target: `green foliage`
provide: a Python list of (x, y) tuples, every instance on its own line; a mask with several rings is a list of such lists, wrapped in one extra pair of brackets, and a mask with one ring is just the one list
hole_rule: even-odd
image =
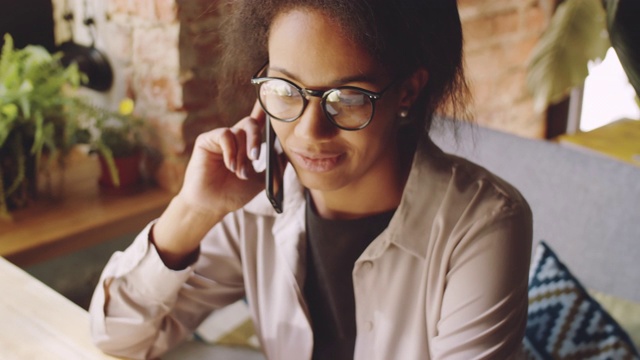
[(567, 0), (559, 5), (547, 29), (534, 49), (528, 65), (527, 85), (534, 97), (534, 106), (537, 112), (544, 111), (549, 105), (563, 100), (569, 93), (573, 87), (582, 85), (588, 73), (587, 63), (591, 60), (603, 59), (610, 44), (606, 28), (606, 14), (600, 0)]
[(128, 99), (121, 104), (120, 112), (111, 111), (90, 105), (87, 101), (76, 96), (76, 88), (87, 79), (78, 69), (75, 64), (65, 67), (61, 64), (59, 55), (51, 55), (41, 46), (28, 46), (23, 49), (14, 49), (12, 37), (8, 34), (4, 36), (5, 43), (0, 53), (0, 218), (9, 217), (8, 209), (11, 204), (18, 205), (28, 199), (30, 188), (34, 188), (35, 178), (42, 154), (46, 153), (50, 162), (61, 159), (75, 144), (89, 144), (92, 150), (104, 157), (109, 166), (113, 184), (119, 184), (118, 172), (113, 158), (131, 155), (142, 149), (143, 120), (133, 116), (133, 101)]
[(37, 169), (42, 153), (47, 152), (51, 161), (74, 145), (69, 138), (73, 123), (65, 120), (65, 116), (69, 107), (73, 105), (71, 92), (79, 86), (84, 77), (75, 65), (64, 68), (59, 61), (59, 56), (50, 55), (43, 47), (30, 45), (22, 49), (15, 49), (10, 35), (6, 34), (4, 38), (5, 43), (0, 54), (0, 164), (2, 168), (10, 165), (15, 171), (9, 172), (0, 168), (1, 185), (0, 190), (0, 216), (8, 214), (8, 199), (15, 192), (24, 187), (27, 176), (26, 162), (28, 157), (34, 157)]

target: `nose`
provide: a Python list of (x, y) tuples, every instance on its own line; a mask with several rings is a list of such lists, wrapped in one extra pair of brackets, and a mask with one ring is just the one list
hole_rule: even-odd
[(327, 118), (322, 108), (321, 99), (313, 97), (311, 97), (302, 115), (295, 123), (295, 135), (300, 138), (311, 141), (317, 141), (328, 140), (336, 134), (339, 129), (332, 124)]

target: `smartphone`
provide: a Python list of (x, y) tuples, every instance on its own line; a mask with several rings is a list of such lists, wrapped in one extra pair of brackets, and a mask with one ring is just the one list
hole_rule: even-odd
[(266, 146), (267, 150), (266, 155), (266, 192), (267, 196), (277, 213), (282, 213), (283, 209), (283, 184), (284, 158), (282, 148), (276, 135), (272, 128), (270, 118), (267, 116), (265, 123), (266, 141)]

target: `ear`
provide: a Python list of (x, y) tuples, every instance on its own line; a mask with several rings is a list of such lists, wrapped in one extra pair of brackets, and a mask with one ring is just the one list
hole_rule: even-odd
[(420, 67), (403, 82), (400, 89), (399, 107), (409, 109), (413, 104), (417, 98), (428, 82), (429, 78), (429, 73), (424, 67)]

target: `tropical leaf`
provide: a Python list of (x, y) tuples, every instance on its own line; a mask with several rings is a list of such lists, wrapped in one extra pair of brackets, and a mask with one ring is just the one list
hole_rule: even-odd
[(607, 0), (607, 23), (610, 35), (611, 43), (618, 56), (619, 60), (638, 96), (640, 96), (640, 21), (638, 17), (640, 14), (640, 1), (636, 0)]
[(573, 87), (582, 85), (588, 73), (588, 60), (603, 59), (610, 45), (606, 28), (606, 14), (600, 0), (565, 0), (557, 9), (548, 27), (533, 51), (528, 66), (527, 86), (533, 95), (535, 109), (539, 112), (545, 111), (549, 104), (553, 104), (561, 101), (567, 96)]

